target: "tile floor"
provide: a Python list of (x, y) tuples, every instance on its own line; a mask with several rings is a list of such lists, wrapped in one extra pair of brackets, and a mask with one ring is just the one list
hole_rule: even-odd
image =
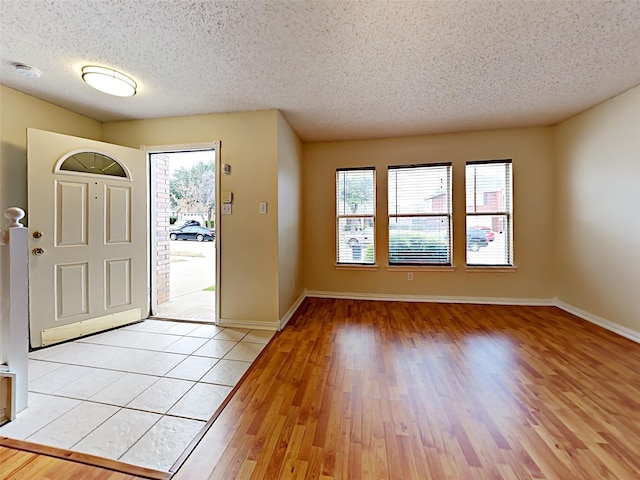
[(158, 320), (147, 320), (137, 324), (33, 352), (29, 360), (29, 407), (12, 422), (0, 428), (0, 436), (4, 436), (96, 455), (158, 470), (168, 471), (236, 384), (274, 334), (266, 331), (225, 328), (209, 325)]

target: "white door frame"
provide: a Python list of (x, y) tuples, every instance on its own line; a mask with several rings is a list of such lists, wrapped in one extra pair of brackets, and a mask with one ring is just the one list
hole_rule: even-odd
[[(150, 246), (150, 269), (157, 263), (157, 239), (155, 234), (157, 227), (157, 221), (156, 186), (154, 181), (157, 172), (154, 164), (151, 160), (150, 154), (180, 152), (213, 149), (215, 153), (215, 218), (216, 222), (215, 229), (216, 266), (215, 313), (214, 324), (218, 325), (220, 320), (221, 260), (221, 226), (220, 187), (221, 165), (221, 141), (217, 140), (212, 142), (146, 146), (141, 144), (141, 149), (146, 152), (150, 170), (149, 203), (150, 219), (149, 238)], [(157, 277), (150, 274), (150, 301), (151, 315), (156, 315), (158, 306), (157, 301)]]

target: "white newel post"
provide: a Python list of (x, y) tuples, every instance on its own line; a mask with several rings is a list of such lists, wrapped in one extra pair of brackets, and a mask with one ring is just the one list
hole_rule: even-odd
[(4, 363), (8, 368), (8, 372), (14, 379), (14, 415), (27, 407), (28, 355), (28, 231), (19, 221), (26, 215), (21, 208), (13, 207), (5, 210), (4, 215), (8, 219), (7, 230), (2, 232), (2, 242), (8, 247), (9, 273), (9, 312), (8, 319), (2, 319), (1, 351)]

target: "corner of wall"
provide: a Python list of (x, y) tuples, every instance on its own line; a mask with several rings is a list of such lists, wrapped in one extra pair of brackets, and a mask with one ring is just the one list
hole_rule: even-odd
[(559, 303), (582, 317), (618, 332), (640, 332), (640, 298), (637, 294), (640, 284), (640, 252), (632, 239), (640, 238), (640, 222), (629, 221), (637, 217), (640, 200), (640, 166), (638, 159), (640, 144), (638, 117), (640, 110), (640, 85), (576, 115), (554, 126), (554, 229), (555, 294)]
[(628, 339), (640, 344), (640, 332), (628, 328), (613, 322), (571, 305), (556, 298), (555, 305), (559, 308), (584, 320), (594, 324)]
[(290, 307), (296, 303), (296, 297), (303, 291), (302, 226), (303, 221), (302, 198), (302, 142), (281, 113), (278, 111), (277, 123), (278, 157), (278, 199), (277, 210), (278, 220), (277, 224), (278, 232), (278, 311), (281, 318), (285, 316)]

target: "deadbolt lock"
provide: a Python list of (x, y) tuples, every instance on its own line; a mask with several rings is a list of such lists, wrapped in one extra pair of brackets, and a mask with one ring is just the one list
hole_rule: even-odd
[(42, 232), (38, 231), (36, 231), (32, 234), (33, 238), (34, 238), (38, 239), (42, 237), (43, 236)]
[(44, 253), (44, 249), (40, 248), (35, 248), (32, 250), (32, 254), (36, 256), (39, 256), (43, 254)]

